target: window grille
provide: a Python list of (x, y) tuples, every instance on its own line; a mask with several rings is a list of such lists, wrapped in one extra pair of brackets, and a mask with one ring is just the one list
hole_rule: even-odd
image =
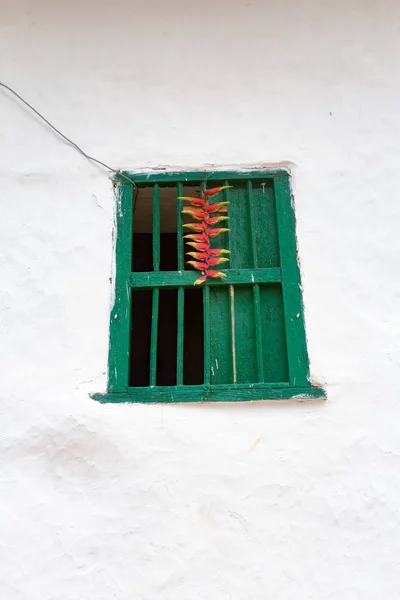
[[(130, 183), (116, 177), (115, 301), (111, 312), (108, 389), (106, 394), (93, 394), (94, 399), (104, 402), (120, 402), (234, 401), (324, 397), (324, 389), (311, 386), (303, 316), (301, 284), (296, 248), (295, 221), (288, 171), (283, 170), (240, 172), (188, 172), (143, 174), (127, 173), (139, 188), (135, 198)], [(212, 246), (230, 249), (230, 261), (222, 266), (227, 276), (225, 280), (212, 279), (198, 287), (192, 287), (200, 273), (185, 265), (185, 252), (193, 249), (186, 245), (182, 201), (176, 198), (185, 195), (198, 195), (202, 190), (224, 185), (232, 187), (221, 192), (228, 203), (229, 231), (212, 240)]]

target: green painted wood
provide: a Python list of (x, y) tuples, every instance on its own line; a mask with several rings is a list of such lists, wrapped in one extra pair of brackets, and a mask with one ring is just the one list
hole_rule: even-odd
[(289, 382), (287, 348), (285, 330), (285, 325), (282, 292), (280, 284), (260, 285), (260, 311), (261, 321), (260, 328), (262, 332), (263, 351), (264, 371), (265, 377), (264, 381), (269, 383), (284, 382)]
[[(262, 335), (260, 295), (259, 284), (254, 284), (253, 289), (254, 312), (255, 324), (256, 349), (257, 355), (257, 362), (258, 382), (264, 382), (264, 365), (263, 350)], [(247, 197), (248, 221), (250, 228), (250, 239), (253, 268), (258, 268), (258, 258), (256, 238), (255, 218), (254, 213), (254, 208), (253, 185), (251, 180), (247, 180)]]
[(177, 309), (178, 313), (177, 324), (177, 364), (176, 379), (177, 385), (183, 385), (183, 372), (184, 350), (184, 288), (179, 286), (178, 291), (178, 305)]
[(229, 287), (225, 286), (223, 287), (210, 287), (210, 328), (211, 332), (210, 353), (211, 384), (233, 383), (232, 360), (231, 334)]
[[(187, 271), (174, 271), (150, 272), (136, 272), (131, 274), (131, 286), (134, 288), (169, 287), (192, 286), (199, 275), (199, 271), (189, 270)], [(259, 270), (245, 269), (241, 270), (235, 269), (227, 271), (227, 278), (224, 280), (210, 279), (206, 284), (213, 287), (227, 286), (227, 284), (242, 285), (246, 285), (254, 283), (262, 283), (266, 282), (275, 283), (281, 281), (281, 273), (279, 268), (274, 269), (257, 269)]]
[(110, 337), (108, 363), (108, 381), (107, 388), (109, 392), (121, 392), (126, 390), (129, 384), (129, 362), (131, 328), (130, 323), (131, 299), (131, 291), (130, 280), (132, 268), (132, 241), (133, 187), (130, 183), (117, 182), (114, 188), (116, 205), (115, 216), (114, 244), (116, 271), (114, 284), (114, 302), (110, 315)]
[(251, 180), (248, 180), (246, 185), (247, 191), (246, 197), (247, 203), (247, 220), (249, 232), (249, 238), (250, 246), (252, 261), (252, 267), (257, 269), (258, 265), (258, 261), (256, 241), (253, 202), (254, 204), (253, 193), (253, 185)]
[(159, 298), (159, 288), (153, 288), (152, 309), (151, 334), (150, 361), (150, 386), (156, 386), (157, 357), (158, 326)]
[(277, 218), (282, 278), (283, 300), (288, 354), (290, 383), (294, 386), (306, 386), (309, 380), (309, 365), (306, 341), (301, 287), (300, 272), (297, 257), (295, 218), (291, 195), (289, 177), (276, 178), (274, 182), (276, 200)]
[(155, 184), (153, 188), (152, 209), (153, 226), (152, 231), (153, 255), (153, 268), (155, 272), (160, 270), (160, 189), (158, 184)]
[(259, 284), (254, 284), (253, 289), (254, 314), (255, 324), (256, 347), (257, 359), (257, 364), (258, 382), (265, 382), (264, 358), (263, 335), (268, 336), (268, 331), (263, 331), (261, 312), (260, 287)]
[(229, 189), (229, 210), (230, 246), (231, 256), (230, 265), (232, 269), (249, 269), (253, 268), (251, 228), (249, 224), (248, 213), (248, 207), (246, 199), (246, 181), (236, 183), (234, 189)]
[(227, 170), (205, 171), (174, 171), (176, 172), (161, 171), (153, 172), (149, 171), (145, 172), (123, 171), (122, 174), (115, 174), (110, 178), (116, 181), (123, 180), (123, 176), (126, 176), (133, 180), (137, 185), (146, 186), (153, 183), (167, 184), (179, 182), (190, 183), (198, 183), (206, 180), (209, 182), (214, 181), (219, 182), (232, 179), (237, 180), (250, 179), (270, 179), (282, 176), (287, 176), (289, 172), (286, 168), (276, 168), (274, 169), (248, 170), (236, 171)]
[(209, 384), (210, 382), (211, 371), (210, 366), (210, 289), (207, 284), (203, 289), (203, 306), (204, 340), (204, 384)]
[(237, 383), (254, 383), (258, 381), (257, 364), (257, 356), (255, 336), (254, 303), (252, 286), (235, 287), (235, 302), (234, 321), (235, 331), (236, 351)]
[(261, 181), (254, 181), (251, 186), (252, 226), (255, 244), (256, 265), (261, 268), (280, 266), (278, 234), (276, 215), (275, 195), (272, 180), (263, 180)]
[(231, 385), (209, 386), (191, 386), (144, 388), (130, 388), (127, 393), (105, 394), (91, 394), (93, 399), (102, 403), (117, 403), (121, 402), (134, 403), (164, 403), (187, 402), (243, 402), (261, 400), (286, 400), (303, 401), (321, 399), (326, 399), (326, 393), (323, 388), (315, 387), (295, 387), (260, 384), (254, 384), (250, 386)]
[[(177, 200), (177, 245), (178, 267), (179, 272), (184, 269), (184, 242), (183, 223), (182, 212), (184, 204), (182, 200)], [(177, 197), (183, 197), (183, 185), (179, 182), (177, 185)]]
[(235, 291), (233, 285), (229, 285), (229, 311), (230, 329), (229, 327), (231, 349), (232, 365), (232, 383), (235, 384), (237, 383), (237, 366), (236, 343), (235, 315)]

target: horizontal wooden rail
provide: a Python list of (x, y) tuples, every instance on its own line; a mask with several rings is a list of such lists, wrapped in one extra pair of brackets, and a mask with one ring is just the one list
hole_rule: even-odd
[(284, 168), (272, 168), (272, 169), (233, 171), (189, 171), (165, 172), (161, 171), (157, 172), (151, 171), (143, 172), (125, 171), (119, 174), (112, 175), (112, 179), (125, 182), (124, 176), (131, 179), (142, 187), (149, 186), (155, 183), (161, 183), (165, 185), (169, 183), (186, 182), (200, 182), (205, 180), (210, 181), (223, 181), (227, 179), (239, 180), (243, 181), (247, 178), (252, 179), (272, 179), (278, 176), (284, 176), (288, 177), (290, 174), (289, 170)]
[[(156, 287), (159, 288), (173, 288), (183, 286), (192, 286), (194, 282), (199, 276), (199, 272), (191, 270), (185, 271), (170, 271), (148, 272), (136, 272), (131, 274), (131, 287), (137, 289), (143, 288), (143, 289)], [(226, 280), (208, 279), (207, 285), (217, 286), (230, 285), (250, 285), (254, 283), (277, 283), (281, 282), (281, 273), (280, 268), (267, 268), (263, 269), (251, 269), (229, 270), (225, 271), (227, 275)]]
[(160, 387), (150, 388), (143, 387), (129, 388), (124, 393), (110, 394), (91, 394), (92, 398), (102, 403), (115, 402), (147, 403), (168, 402), (205, 402), (209, 401), (226, 402), (241, 402), (257, 400), (293, 400), (302, 401), (314, 399), (326, 399), (326, 392), (322, 388), (312, 387), (291, 387), (286, 383), (268, 384), (216, 385)]

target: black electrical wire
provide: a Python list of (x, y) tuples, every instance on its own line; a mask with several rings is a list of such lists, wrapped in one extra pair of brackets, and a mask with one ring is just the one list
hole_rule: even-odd
[(0, 81), (0, 86), (4, 88), (10, 92), (15, 96), (30, 109), (52, 129), (61, 137), (68, 143), (72, 146), (87, 159), (100, 165), (124, 179), (132, 184), (135, 190), (135, 195), (134, 206), (136, 203), (138, 189), (134, 181), (128, 177), (123, 173), (114, 169), (105, 163), (94, 157), (89, 155), (85, 152), (74, 142), (65, 135), (58, 129), (47, 119), (37, 110), (22, 97), (13, 89), (7, 85)]

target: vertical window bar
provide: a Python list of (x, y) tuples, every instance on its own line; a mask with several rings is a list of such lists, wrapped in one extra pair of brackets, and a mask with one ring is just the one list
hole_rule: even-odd
[(251, 180), (247, 180), (247, 193), (248, 215), (248, 221), (250, 229), (250, 240), (252, 256), (253, 264), (253, 268), (258, 268), (257, 254), (255, 234), (255, 228), (253, 208), (253, 193), (252, 184)]
[(257, 358), (258, 382), (264, 382), (264, 362), (263, 358), (262, 331), (261, 309), (260, 294), (260, 289), (259, 284), (254, 284), (253, 289), (255, 320), (256, 348), (257, 354)]
[(126, 390), (129, 384), (130, 364), (129, 358), (130, 354), (130, 343), (131, 329), (130, 325), (131, 307), (131, 294), (130, 279), (132, 268), (132, 243), (133, 221), (133, 201), (135, 193), (132, 185), (124, 182), (116, 182), (115, 186), (116, 212), (115, 257), (117, 268), (114, 284), (115, 296), (114, 304), (111, 311), (110, 326), (110, 333), (108, 387), (108, 392), (122, 392)]
[(153, 245), (153, 267), (154, 271), (160, 271), (160, 189), (158, 184), (154, 184), (153, 190), (152, 201), (153, 225), (152, 237)]
[(177, 309), (178, 313), (177, 324), (177, 362), (176, 381), (177, 385), (183, 385), (183, 361), (184, 355), (183, 351), (184, 345), (184, 288), (179, 286), (178, 291), (178, 302)]
[[(253, 284), (253, 291), (255, 324), (257, 362), (258, 378), (259, 382), (264, 382), (264, 364), (263, 355), (262, 332), (262, 326), (260, 300), (260, 291), (259, 284)], [(256, 244), (253, 205), (252, 183), (251, 180), (247, 180), (248, 221), (250, 229), (250, 239), (253, 265), (253, 269), (258, 267), (257, 249)]]
[(231, 337), (232, 359), (232, 363), (233, 383), (236, 384), (237, 380), (237, 376), (236, 353), (236, 343), (235, 336), (236, 338), (235, 325), (235, 307), (234, 286), (232, 285), (229, 286), (230, 302), (230, 309), (231, 331)]
[[(231, 251), (231, 240), (230, 236), (231, 232), (229, 230), (226, 234), (227, 240), (227, 249)], [(226, 189), (224, 190), (223, 191), (224, 197), (224, 201), (230, 202), (229, 195), (230, 190)], [(224, 186), (228, 186), (230, 181), (226, 180), (225, 180), (223, 184)], [(223, 223), (222, 227), (226, 227), (230, 229), (229, 222), (228, 220), (227, 222), (225, 222), (229, 224), (225, 225)], [(227, 216), (231, 216), (229, 214), (229, 205), (227, 205)]]
[[(204, 384), (209, 386), (210, 382), (210, 372), (211, 368), (210, 361), (210, 290), (207, 284), (205, 284), (203, 290), (203, 316), (204, 338)], [(202, 193), (205, 188), (206, 184), (204, 183), (200, 183), (199, 193), (201, 198)]]
[[(157, 357), (158, 318), (159, 302), (159, 288), (153, 288), (152, 309), (151, 334), (150, 361), (150, 386), (156, 386)], [(154, 184), (153, 188), (152, 203), (153, 226), (152, 229), (153, 253), (153, 267), (154, 271), (159, 271), (160, 267), (160, 189), (158, 184)]]
[[(235, 329), (235, 316), (234, 293), (234, 289), (233, 285), (229, 285), (229, 294), (230, 302), (229, 300), (230, 312), (230, 321), (231, 327), (230, 326), (231, 345), (231, 355), (232, 367), (233, 383), (237, 382), (236, 348)], [(228, 231), (226, 235), (227, 243), (227, 249), (231, 251), (231, 231)], [(230, 202), (230, 189), (225, 189), (223, 193), (224, 193), (224, 201)], [(229, 181), (225, 180), (223, 186), (229, 186)], [(230, 205), (227, 205), (228, 215), (230, 217), (229, 212)], [(227, 226), (230, 230), (229, 220)], [(231, 255), (228, 256), (231, 262)], [(230, 261), (228, 264), (230, 265)]]
[[(177, 245), (178, 267), (179, 271), (184, 269), (184, 255), (183, 222), (182, 214), (183, 206), (183, 200), (177, 200)], [(177, 198), (183, 196), (183, 187), (182, 183), (177, 183)]]
[(290, 188), (289, 176), (274, 177), (274, 184), (275, 196), (282, 279), (282, 288), (286, 330), (290, 383), (294, 386), (309, 386), (309, 365), (305, 334), (300, 273), (297, 254), (296, 233), (296, 223)]
[[(184, 287), (178, 287), (178, 304), (177, 308), (178, 312), (177, 325), (177, 366), (176, 379), (177, 385), (183, 385), (183, 358), (184, 336)], [(183, 200), (177, 200), (177, 246), (178, 268), (179, 271), (184, 270), (184, 257), (183, 220), (182, 216), (183, 204)], [(183, 196), (183, 183), (177, 183), (177, 197)]]
[(203, 309), (204, 331), (204, 384), (209, 385), (210, 383), (210, 288), (206, 283), (203, 289)]
[(158, 325), (159, 297), (159, 288), (153, 288), (152, 307), (151, 334), (150, 361), (150, 386), (156, 386), (157, 349)]

